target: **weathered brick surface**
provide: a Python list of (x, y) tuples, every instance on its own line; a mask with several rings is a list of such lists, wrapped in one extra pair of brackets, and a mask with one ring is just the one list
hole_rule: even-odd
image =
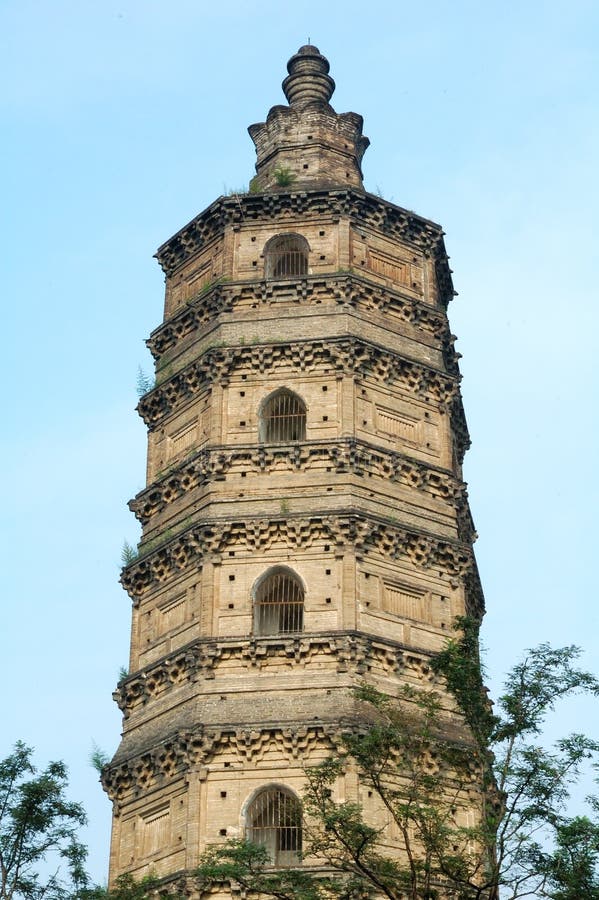
[[(483, 601), (472, 551), (473, 529), (460, 467), (468, 441), (459, 392), (459, 372), (445, 310), (453, 291), (440, 227), (362, 191), (360, 163), (366, 144), (359, 115), (336, 113), (329, 104), (333, 84), (317, 48), (303, 48), (291, 62), (285, 89), (291, 105), (272, 108), (265, 123), (250, 127), (258, 155), (255, 193), (219, 199), (162, 246), (156, 254), (166, 274), (165, 317), (148, 342), (156, 361), (156, 385), (138, 405), (148, 428), (147, 485), (130, 504), (144, 527), (138, 558), (124, 570), (122, 582), (133, 599), (130, 674), (114, 694), (124, 714), (123, 740), (103, 779), (114, 804), (111, 879), (126, 871), (171, 875), (193, 867), (206, 844), (244, 834), (246, 807), (259, 788), (275, 784), (302, 794), (303, 766), (326, 757), (347, 725), (367, 722), (368, 710), (354, 698), (353, 687), (364, 678), (393, 695), (402, 684), (433, 686), (430, 658), (443, 644), (456, 615), (482, 615)], [(304, 593), (302, 627), (293, 633), (257, 635), (256, 593), (264, 575), (279, 566), (294, 572)], [(280, 388), (294, 392), (305, 406), (305, 434), (277, 444), (265, 440), (264, 408)], [(280, 236), (299, 236), (308, 248), (303, 270), (272, 278), (267, 244)], [(363, 794), (354, 774), (338, 784), (338, 795), (364, 802), (376, 823), (386, 825), (385, 812)], [(451, 700), (445, 697), (443, 715), (447, 738), (469, 740)], [(396, 853), (402, 841), (389, 829), (389, 850)]]

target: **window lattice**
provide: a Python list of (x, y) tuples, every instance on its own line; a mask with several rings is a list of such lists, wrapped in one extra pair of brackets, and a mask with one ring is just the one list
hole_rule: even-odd
[(261, 583), (256, 591), (254, 604), (255, 614), (255, 632), (260, 635), (297, 632), (303, 630), (304, 595), (302, 586), (292, 574), (278, 571), (268, 575)]
[(266, 267), (266, 276), (270, 278), (283, 278), (308, 275), (308, 246), (306, 240), (298, 235), (282, 235), (270, 241), (265, 251)]
[(274, 866), (283, 867), (298, 866), (302, 845), (301, 805), (295, 796), (280, 790), (268, 789), (257, 794), (248, 811), (247, 818), (246, 836), (249, 841), (266, 848), (271, 862)]
[(262, 414), (262, 440), (269, 443), (296, 441), (305, 439), (306, 425), (306, 409), (304, 404), (298, 396), (289, 391), (279, 391), (266, 402)]

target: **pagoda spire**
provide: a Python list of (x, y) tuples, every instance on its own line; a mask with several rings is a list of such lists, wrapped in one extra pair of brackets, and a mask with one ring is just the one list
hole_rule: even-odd
[(270, 109), (265, 123), (252, 124), (248, 129), (257, 151), (256, 175), (252, 182), (251, 189), (257, 192), (288, 190), (348, 187), (363, 189), (361, 161), (370, 140), (362, 135), (363, 120), (361, 116), (352, 112), (337, 114), (329, 102), (335, 89), (335, 82), (329, 74), (329, 63), (316, 46), (309, 44), (303, 46), (292, 56), (287, 65), (288, 74), (281, 85), (289, 105), (276, 105)]
[(283, 81), (282, 88), (290, 106), (297, 106), (311, 102), (319, 102), (328, 103), (335, 89), (335, 83), (329, 74), (330, 66), (328, 61), (315, 46), (309, 44), (301, 47), (295, 55), (287, 63), (288, 76)]

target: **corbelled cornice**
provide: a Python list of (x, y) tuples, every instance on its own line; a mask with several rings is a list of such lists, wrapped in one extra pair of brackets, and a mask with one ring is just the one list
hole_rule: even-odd
[(283, 726), (272, 725), (244, 727), (224, 725), (220, 728), (206, 728), (200, 724), (190, 731), (177, 731), (146, 750), (108, 765), (102, 772), (102, 784), (111, 799), (117, 804), (127, 798), (131, 799), (156, 789), (195, 768), (206, 766), (219, 754), (225, 752), (233, 753), (239, 757), (239, 761), (247, 764), (260, 760), (267, 751), (274, 748), (289, 759), (302, 760), (317, 747), (329, 751), (340, 744), (343, 726), (337, 722), (321, 724), (290, 723)]
[(211, 348), (151, 390), (140, 399), (137, 409), (146, 424), (151, 428), (156, 426), (179, 405), (215, 383), (226, 384), (235, 371), (241, 368), (261, 373), (275, 371), (282, 366), (290, 367), (302, 372), (316, 371), (325, 367), (335, 373), (358, 377), (373, 376), (386, 385), (401, 384), (413, 395), (432, 399), (444, 410), (449, 410), (459, 395), (459, 375), (447, 373), (406, 358), (388, 349), (356, 338), (340, 337), (310, 341), (282, 342), (250, 346), (242, 345)]
[[(213, 726), (198, 724), (189, 728), (177, 728), (158, 739), (153, 731), (145, 736), (129, 733), (129, 739), (102, 773), (102, 785), (117, 807), (195, 772), (200, 779), (205, 776), (208, 767), (222, 753), (235, 760), (234, 765), (259, 764), (269, 753), (287, 759), (290, 764), (305, 762), (315, 751), (319, 754), (343, 747), (343, 735), (353, 731), (365, 731), (369, 726), (369, 715), (363, 705), (355, 706), (356, 701), (342, 704), (342, 713), (336, 702), (330, 710), (325, 706), (321, 709), (321, 721), (255, 722), (244, 726), (234, 723)], [(335, 659), (339, 672), (351, 672), (356, 683), (368, 672), (388, 673), (405, 684), (415, 684), (426, 690), (443, 690), (442, 684), (432, 671), (431, 662), (434, 653), (406, 646), (378, 637), (352, 632), (338, 632), (330, 635), (304, 635), (293, 639), (225, 640), (196, 642), (170, 657), (128, 679), (119, 690), (119, 699), (124, 707), (141, 703), (168, 687), (162, 680), (176, 670), (179, 684), (184, 677), (197, 678), (196, 659), (205, 678), (218, 666), (222, 654), (244, 659), (248, 666), (262, 665), (271, 654), (284, 652), (291, 658), (301, 659), (303, 653), (327, 652)], [(472, 740), (454, 714), (449, 700), (443, 727), (444, 737), (466, 747)], [(351, 687), (346, 686), (344, 696), (351, 697)], [(138, 688), (145, 679), (146, 685)]]
[(197, 253), (226, 227), (256, 222), (276, 222), (284, 217), (287, 222), (294, 216), (304, 218), (312, 216), (319, 217), (348, 218), (355, 224), (374, 228), (391, 238), (407, 242), (437, 260), (443, 286), (442, 303), (445, 307), (454, 295), (441, 226), (378, 197), (358, 190), (343, 190), (287, 191), (272, 193), (236, 195), (231, 197), (220, 197), (160, 247), (155, 255), (166, 275), (171, 275), (183, 264)]
[[(201, 521), (188, 526), (179, 534), (146, 551), (145, 555), (123, 568), (121, 583), (133, 599), (141, 597), (152, 585), (162, 583), (207, 556), (214, 558), (234, 547), (239, 551), (249, 553), (266, 550), (275, 542), (281, 542), (293, 551), (304, 550), (318, 541), (330, 543), (337, 548), (351, 547), (359, 554), (372, 550), (392, 559), (405, 558), (417, 567), (440, 569), (455, 587), (476, 571), (472, 547), (468, 543), (439, 539), (436, 535), (411, 531), (387, 520), (352, 510), (345, 513), (307, 517), (290, 515), (270, 519), (248, 518), (243, 521), (228, 521), (222, 518)], [(482, 595), (476, 573), (472, 583), (469, 615), (482, 611)]]
[(234, 466), (242, 463), (247, 471), (253, 474), (269, 473), (273, 471), (291, 471), (307, 471), (316, 466), (330, 466), (336, 473), (368, 474), (421, 491), (457, 504), (465, 497), (465, 486), (447, 470), (427, 464), (401, 453), (381, 448), (360, 440), (348, 437), (322, 441), (306, 441), (289, 444), (260, 444), (215, 446), (199, 450), (169, 471), (129, 502), (129, 507), (143, 525), (147, 524), (153, 516), (184, 495), (215, 480), (222, 480)]
[(321, 307), (326, 304), (387, 313), (441, 341), (451, 342), (445, 314), (415, 298), (387, 288), (370, 280), (364, 275), (353, 273), (332, 273), (327, 275), (309, 275), (296, 279), (225, 282), (217, 280), (210, 287), (205, 288), (162, 324), (154, 330), (146, 343), (156, 360), (191, 333), (196, 333), (223, 314), (231, 313), (251, 303), (266, 307), (276, 303), (278, 309), (286, 300), (290, 306), (317, 304)]
[(208, 681), (218, 677), (220, 668), (234, 660), (249, 671), (266, 669), (271, 661), (278, 663), (282, 657), (298, 666), (305, 666), (316, 658), (328, 657), (334, 670), (338, 673), (350, 672), (360, 677), (368, 673), (375, 673), (384, 677), (401, 674), (421, 685), (431, 684), (435, 680), (430, 664), (431, 651), (416, 651), (413, 647), (384, 638), (353, 631), (333, 631), (325, 633), (300, 633), (264, 637), (198, 638), (130, 676), (120, 683), (113, 696), (126, 718), (131, 711), (170, 690), (191, 682)]

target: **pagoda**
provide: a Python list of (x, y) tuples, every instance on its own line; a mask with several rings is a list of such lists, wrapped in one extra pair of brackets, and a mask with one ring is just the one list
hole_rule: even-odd
[[(121, 582), (133, 601), (129, 673), (114, 694), (124, 716), (122, 741), (103, 778), (114, 809), (110, 873), (182, 877), (193, 870), (206, 846), (243, 836), (267, 846), (274, 867), (297, 865), (302, 845), (301, 799), (306, 765), (326, 758), (344, 730), (365, 723), (365, 704), (356, 698), (355, 686), (364, 680), (392, 696), (405, 684), (426, 688), (432, 683), (431, 658), (444, 646), (456, 616), (483, 617), (483, 601), (472, 548), (474, 535), (461, 466), (469, 441), (460, 397), (458, 360), (445, 311), (454, 293), (441, 226), (363, 190), (361, 162), (368, 143), (360, 114), (335, 112), (330, 102), (335, 87), (326, 58), (310, 44), (291, 57), (283, 89), (287, 101), (248, 129), (257, 151), (256, 173), (248, 192), (219, 198), (160, 247), (156, 255), (166, 279), (164, 319), (147, 341), (156, 363), (156, 384), (140, 399), (138, 411), (148, 428), (147, 485), (129, 504), (144, 529), (136, 557), (124, 568)], [(362, 801), (360, 780), (348, 778), (339, 795)]]

